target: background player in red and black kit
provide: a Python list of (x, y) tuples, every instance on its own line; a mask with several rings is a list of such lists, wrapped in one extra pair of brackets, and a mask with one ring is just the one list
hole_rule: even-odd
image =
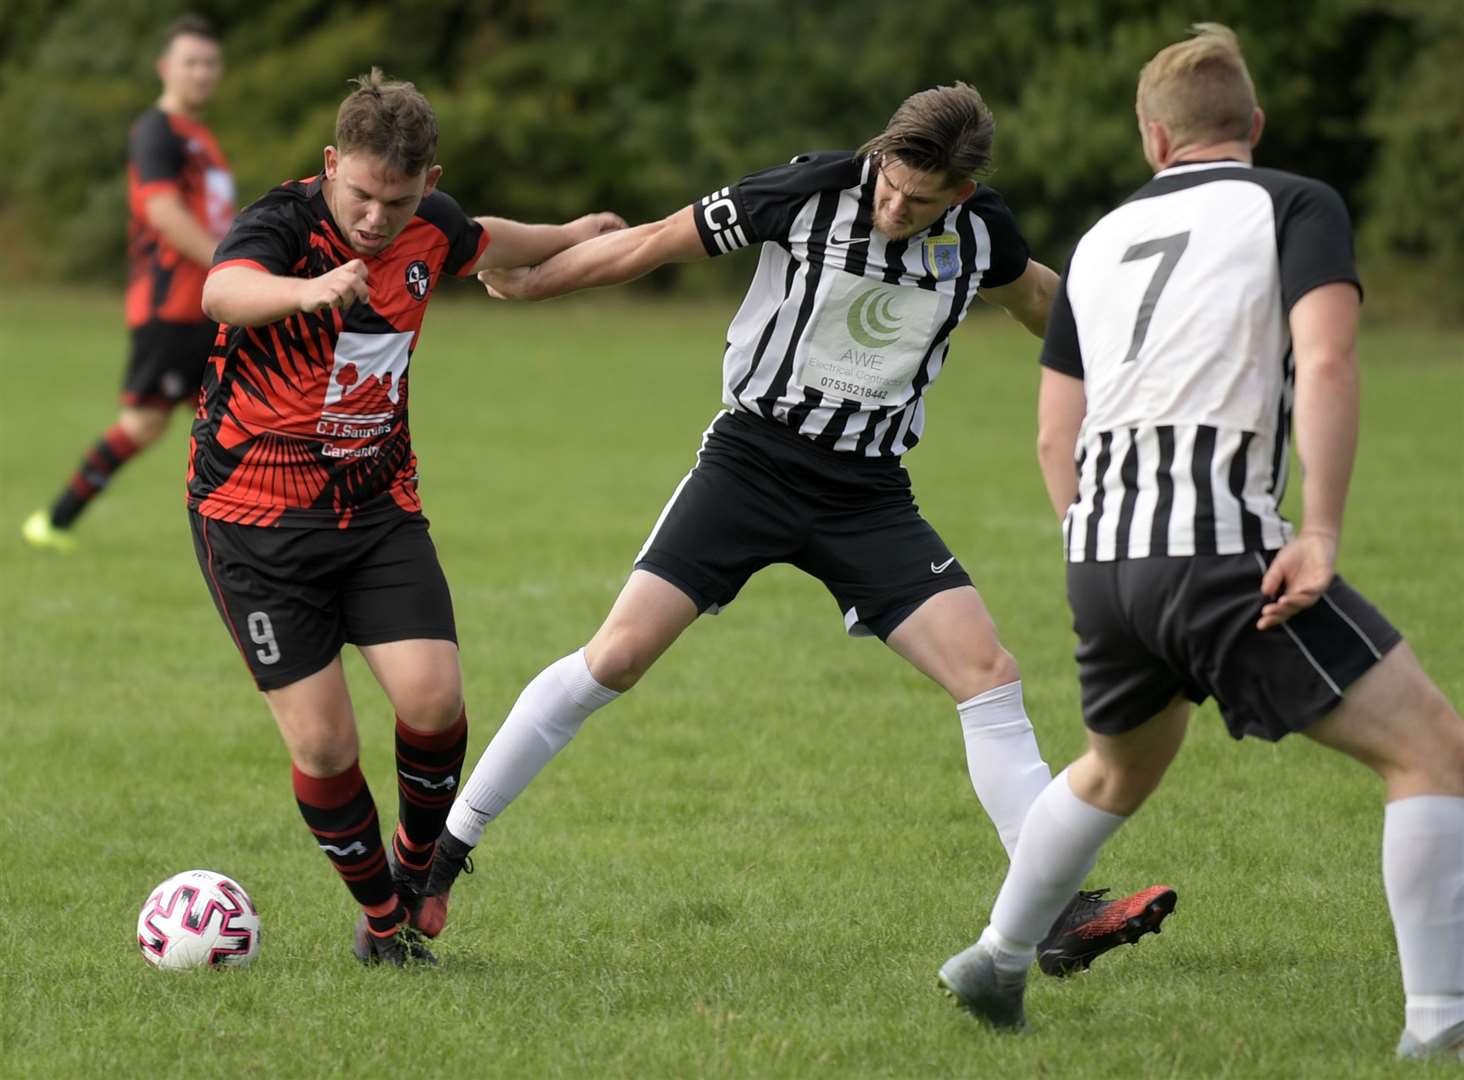
[[(196, 552), (215, 603), (270, 706), (293, 761), (293, 786), (301, 814), (362, 909), (354, 950), (365, 963), (433, 959), (406, 921), (455, 792), (468, 737), (452, 603), (419, 503), (407, 412), (408, 367), (429, 298), (440, 277), (538, 261), (623, 222), (612, 214), (592, 214), (562, 226), (527, 225), (494, 218), (471, 219), (437, 185), (437, 124), (429, 103), (409, 82), (388, 82), (374, 69), (343, 102), (321, 175), (278, 186), (244, 211), (220, 246), (204, 290), (204, 308), (224, 324), (206, 374), (190, 452), (188, 499)], [(339, 655), (345, 642), (355, 643), (395, 709), (400, 821), (388, 853), (381, 841), (376, 808), (359, 765), (355, 718)]]
[(131, 353), (122, 388), (120, 416), (88, 451), (49, 510), (37, 510), (23, 523), (23, 537), (34, 546), (69, 551), (76, 543), (70, 531), (77, 518), (121, 466), (164, 434), (174, 406), (195, 399), (218, 325), (203, 314), (201, 299), (204, 279), (217, 242), (227, 231), (235, 211), (235, 183), (215, 138), (200, 118), (222, 74), (222, 51), (210, 23), (197, 16), (183, 16), (168, 27), (156, 67), (164, 89), (159, 100), (136, 120), (130, 133), (128, 178), (129, 226), (129, 280), (125, 314), (131, 337)]

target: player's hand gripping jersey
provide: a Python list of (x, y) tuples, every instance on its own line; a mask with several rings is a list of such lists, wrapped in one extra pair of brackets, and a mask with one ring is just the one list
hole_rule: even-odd
[(235, 186), (228, 165), (212, 133), (200, 122), (153, 107), (145, 111), (134, 124), (129, 139), (128, 193), (130, 217), (128, 242), (129, 272), (126, 307), (128, 326), (137, 327), (154, 320), (175, 323), (207, 322), (200, 308), (206, 269), (183, 256), (147, 221), (146, 204), (149, 197), (166, 192), (176, 193), (195, 220), (216, 239), (225, 236), (235, 212)]
[(925, 230), (907, 239), (889, 240), (872, 228), (877, 173), (873, 162), (841, 151), (803, 154), (788, 164), (761, 171), (703, 198), (693, 207), (696, 224), (706, 251), (715, 257), (758, 242), (763, 245), (756, 275), (729, 330), (724, 362), (724, 402), (729, 408), (774, 420), (829, 448), (872, 456), (897, 456), (918, 443), (924, 422), (923, 394), (944, 365), (950, 335), (966, 313), (979, 288), (1008, 285), (1026, 271), (1030, 251), (1000, 193), (984, 185)]
[(347, 245), (330, 215), (317, 178), (280, 185), (243, 212), (215, 254), (215, 266), (244, 265), (276, 275), (316, 278), (356, 258), (363, 259), (369, 275), (370, 303), (295, 315), (259, 328), (223, 326), (211, 358), (193, 431), (188, 489), (189, 506), (206, 517), (243, 524), (341, 528), (396, 513), (421, 511), (408, 423), (408, 366), (419, 337), (427, 302), (442, 272), (467, 277), (488, 244), (488, 234), (445, 193), (429, 193), (404, 231), (378, 256), (362, 256)]

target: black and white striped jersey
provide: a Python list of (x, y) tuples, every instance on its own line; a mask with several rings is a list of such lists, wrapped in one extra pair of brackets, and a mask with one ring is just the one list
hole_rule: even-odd
[(1041, 359), (1044, 366), (1084, 380), (1087, 410), (1077, 444), (1078, 494), (1064, 521), (1067, 560), (1084, 561), (1274, 550), (1289, 540), (1290, 526), (1278, 512), (1287, 477), (1294, 372), (1288, 318), (1293, 303), (1318, 285), (1357, 281), (1349, 216), (1339, 195), (1323, 182), (1231, 160), (1182, 164), (1163, 171), (1083, 235), (1069, 260), (1052, 307)]
[(724, 403), (730, 408), (782, 423), (827, 448), (870, 456), (898, 456), (918, 443), (924, 427), (923, 395), (943, 367), (951, 335), (980, 288), (1009, 284), (1026, 272), (1028, 247), (1000, 194), (985, 185), (922, 232), (904, 240), (888, 240), (872, 228), (876, 174), (871, 163), (844, 151), (802, 154), (790, 163), (753, 174), (694, 203), (694, 218), (707, 253), (716, 256), (761, 243), (761, 257), (752, 284), (728, 331), (724, 360)]

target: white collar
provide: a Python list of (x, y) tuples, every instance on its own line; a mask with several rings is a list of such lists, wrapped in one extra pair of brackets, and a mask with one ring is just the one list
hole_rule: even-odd
[(1232, 159), (1218, 159), (1211, 161), (1187, 162), (1169, 167), (1155, 174), (1154, 179), (1207, 169), (1231, 167), (1250, 169), (1252, 164)]

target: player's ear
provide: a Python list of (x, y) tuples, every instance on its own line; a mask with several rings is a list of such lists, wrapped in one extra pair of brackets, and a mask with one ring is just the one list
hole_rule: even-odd
[(975, 192), (978, 186), (977, 181), (968, 178), (958, 189), (952, 199), (952, 205), (958, 205), (963, 203), (969, 199)]
[(1166, 167), (1170, 148), (1170, 142), (1167, 130), (1158, 121), (1146, 120), (1141, 117), (1140, 122), (1141, 140), (1145, 158), (1154, 170), (1159, 171)]
[(441, 166), (435, 164), (427, 170), (426, 179), (423, 195), (434, 191), (443, 171)]
[(334, 181), (339, 165), (339, 154), (334, 146), (328, 145), (324, 149), (324, 162), (323, 166), (325, 178)]
[(1253, 111), (1249, 136), (1249, 144), (1253, 148), (1259, 143), (1265, 124), (1265, 113), (1257, 106)]

